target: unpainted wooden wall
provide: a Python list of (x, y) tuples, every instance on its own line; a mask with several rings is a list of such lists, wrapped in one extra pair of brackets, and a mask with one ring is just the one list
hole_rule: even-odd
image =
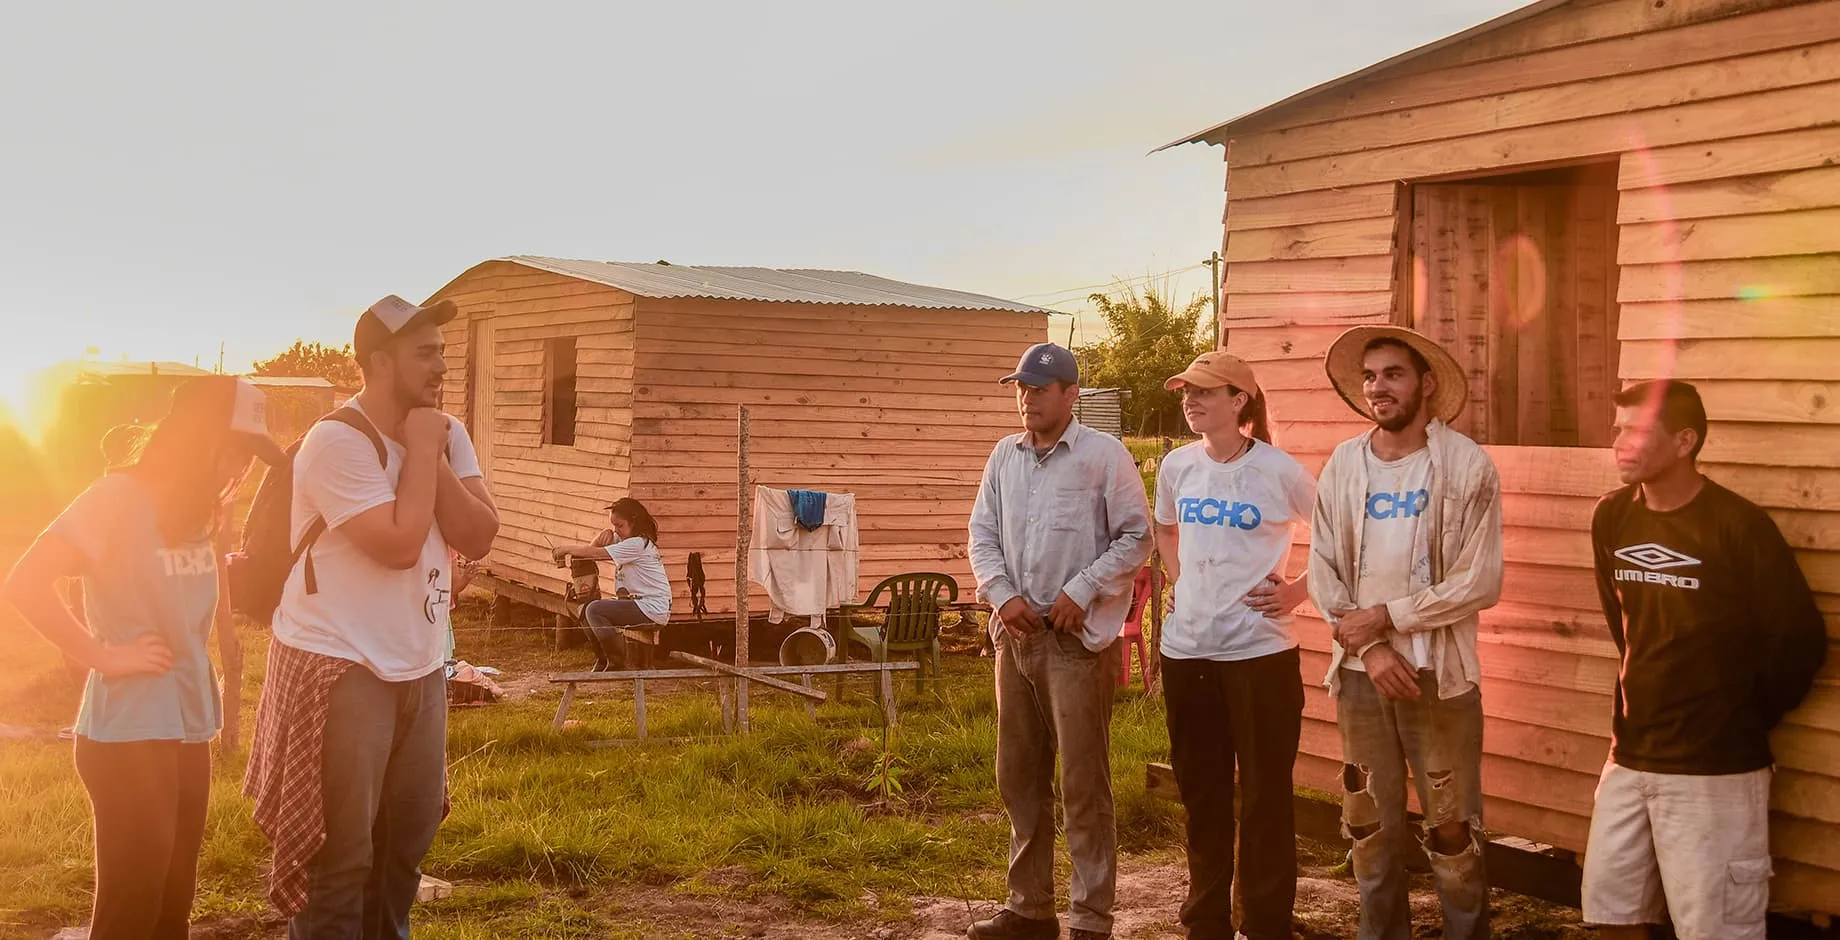
[[(1840, 2), (1587, 0), (1511, 25), (1285, 109), (1230, 141), (1224, 310), (1227, 347), (1252, 362), (1271, 398), (1279, 444), (1315, 469), (1337, 442), (1364, 430), (1322, 375), (1321, 356), (1338, 332), (1353, 324), (1391, 321), (1401, 280), (1401, 183), (1609, 159), (1617, 163), (1618, 372), (1625, 382), (1672, 375), (1699, 385), (1713, 422), (1703, 457), (1709, 475), (1769, 509), (1800, 558), (1836, 640), (1840, 629)], [(1587, 531), (1595, 499), (1618, 485), (1606, 449), (1494, 446), (1505, 489), (1507, 577), (1503, 603), (1484, 617), (1485, 786), (1489, 827), (1576, 850), (1584, 847), (1595, 779), (1607, 750), (1617, 658), (1596, 603)], [(1831, 650), (1818, 688), (1776, 735), (1773, 904), (1833, 911), (1840, 896), (1840, 650)], [(1331, 647), (1327, 627), (1313, 613), (1301, 620), (1308, 702), (1299, 780), (1329, 790), (1339, 789), (1340, 763), (1333, 704), (1320, 689)]]

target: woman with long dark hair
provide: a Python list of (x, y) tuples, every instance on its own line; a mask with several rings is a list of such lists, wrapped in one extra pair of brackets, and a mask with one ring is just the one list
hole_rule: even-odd
[(636, 499), (623, 498), (608, 506), (611, 526), (588, 545), (559, 545), (553, 550), (559, 565), (565, 557), (611, 561), (616, 565), (615, 597), (587, 603), (581, 616), (596, 653), (595, 671), (605, 671), (623, 661), (623, 645), (619, 627), (666, 624), (670, 620), (672, 597), (670, 582), (657, 546), (659, 535), (657, 523), (645, 506)]
[[(1250, 366), (1225, 352), (1206, 352), (1166, 385), (1182, 394), (1184, 417), (1201, 440), (1171, 451), (1161, 462), (1156, 481), (1155, 534), (1176, 597), (1160, 641), (1172, 768), (1187, 815), (1189, 891), (1179, 916), (1193, 938), (1234, 938), (1232, 893), (1236, 835), (1243, 920), (1236, 930), (1251, 940), (1290, 938), (1297, 872), (1291, 775), (1299, 748), (1303, 701), (1298, 645), (1288, 613), (1308, 594), (1304, 578), (1286, 582), (1283, 571), (1297, 526), (1307, 527), (1314, 502), (1314, 479), (1297, 461), (1271, 444), (1266, 399)], [(1235, 813), (1235, 777), (1241, 798)]]
[[(213, 628), (233, 647), (228, 595), (213, 540), (254, 456), (276, 465), (285, 459), (263, 426), (263, 393), (252, 384), (226, 375), (193, 379), (176, 390), (170, 411), (145, 439), (137, 456), (93, 483), (42, 533), (5, 581), (4, 595), (35, 629), (90, 672), (75, 729), (75, 764), (93, 805), (96, 889), (89, 936), (94, 940), (186, 937), (208, 802), (211, 741), (223, 726), (223, 705), (206, 646)], [(55, 586), (63, 578), (81, 578), (87, 626), (60, 599)]]

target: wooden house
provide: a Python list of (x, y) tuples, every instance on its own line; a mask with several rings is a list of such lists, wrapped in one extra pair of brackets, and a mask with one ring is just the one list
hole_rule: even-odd
[(710, 615), (733, 610), (737, 517), (737, 407), (750, 407), (749, 467), (755, 484), (857, 494), (862, 550), (861, 589), (903, 570), (942, 570), (957, 577), (969, 598), (966, 523), (985, 461), (996, 440), (1020, 427), (1012, 396), (998, 384), (1028, 346), (1047, 339), (1047, 311), (990, 297), (902, 283), (855, 272), (638, 264), (513, 257), (485, 262), (461, 274), (430, 299), (453, 299), (462, 313), (448, 325), (446, 407), (467, 422), (504, 520), (490, 562), (493, 583), (522, 600), (527, 590), (559, 595), (564, 581), (550, 559), (549, 540), (583, 542), (606, 525), (605, 506), (623, 495), (638, 498), (656, 515), (679, 616), (687, 615), (686, 555), (702, 553)]
[[(1363, 425), (1329, 387), (1321, 361), (1328, 344), (1350, 324), (1393, 322), (1418, 327), (1446, 345), (1468, 369), (1470, 404), (1458, 426), (1488, 447), (1504, 479), (1507, 571), (1502, 604), (1484, 616), (1485, 785), (1489, 828), (1572, 850), (1584, 849), (1595, 781), (1606, 755), (1617, 661), (1594, 590), (1587, 530), (1595, 499), (1618, 485), (1608, 450), (1612, 394), (1624, 383), (1667, 376), (1698, 385), (1713, 421), (1702, 459), (1710, 476), (1767, 508), (1796, 550), (1834, 638), (1840, 636), (1840, 3), (1835, 0), (1544, 0), (1493, 21), (1295, 95), (1182, 140), (1223, 145), (1227, 160), (1222, 343), (1254, 364), (1269, 395), (1279, 444), (1314, 467)], [(1831, 650), (1818, 687), (1775, 735), (1774, 905), (1791, 909), (1840, 911), (1840, 650)], [(1311, 616), (1301, 626), (1309, 691), (1299, 782), (1339, 793), (1340, 759), (1332, 705), (1320, 688), (1331, 648), (1327, 626)]]
[(1075, 418), (1086, 426), (1116, 436), (1122, 436), (1124, 432), (1123, 406), (1129, 397), (1129, 390), (1117, 388), (1099, 388), (1091, 389), (1081, 388), (1074, 412)]

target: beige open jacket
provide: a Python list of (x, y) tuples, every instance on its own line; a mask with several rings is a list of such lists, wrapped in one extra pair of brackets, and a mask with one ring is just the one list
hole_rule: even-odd
[[(1432, 657), (1441, 700), (1466, 693), (1480, 678), (1477, 644), (1480, 611), (1496, 604), (1499, 598), (1503, 573), (1500, 475), (1487, 453), (1469, 438), (1435, 420), (1428, 427), (1431, 470), (1426, 520), (1430, 528), (1430, 583), (1386, 604), (1395, 629), (1403, 633), (1430, 632)], [(1320, 475), (1313, 519), (1309, 569), (1309, 593), (1318, 610), (1333, 624), (1332, 611), (1355, 608), (1368, 481), (1366, 455), (1372, 430), (1337, 446)], [(1335, 643), (1326, 683), (1331, 695), (1339, 695), (1344, 649)]]

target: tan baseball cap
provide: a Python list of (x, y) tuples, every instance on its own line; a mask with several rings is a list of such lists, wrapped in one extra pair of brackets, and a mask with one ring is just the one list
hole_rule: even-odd
[(1230, 385), (1255, 397), (1262, 393), (1251, 367), (1241, 359), (1225, 352), (1216, 350), (1201, 354), (1182, 372), (1168, 379), (1165, 383), (1166, 390), (1175, 390), (1185, 385), (1207, 389)]

